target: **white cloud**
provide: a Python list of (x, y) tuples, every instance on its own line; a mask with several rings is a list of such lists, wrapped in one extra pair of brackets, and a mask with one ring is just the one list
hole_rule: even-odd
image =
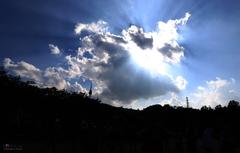
[(32, 65), (23, 61), (16, 63), (15, 63), (9, 58), (5, 58), (3, 64), (5, 69), (9, 70), (16, 75), (23, 77), (29, 77), (29, 79), (31, 79), (35, 81), (37, 80), (42, 81), (42, 71), (34, 66), (35, 65)]
[(99, 33), (104, 33), (108, 30), (107, 23), (104, 21), (100, 20), (96, 23), (94, 22), (89, 24), (79, 23), (75, 26), (75, 33), (78, 34), (79, 34), (84, 31)]
[(171, 94), (167, 96), (170, 98), (162, 98), (160, 101), (160, 103), (161, 105), (168, 104), (172, 106), (181, 106), (186, 107), (186, 97), (182, 97), (179, 95), (175, 93), (171, 93)]
[(77, 82), (74, 83), (70, 85), (70, 83), (67, 89), (68, 91), (75, 92), (79, 92), (80, 91), (84, 93), (88, 93), (88, 90), (87, 89), (82, 87), (82, 85)]
[(57, 69), (53, 68), (49, 67), (51, 68), (47, 68), (44, 73), (43, 78), (44, 76), (45, 80), (43, 83), (46, 85), (44, 86), (55, 87), (59, 89), (66, 89), (68, 85), (68, 82), (63, 78), (61, 73), (59, 73), (59, 71)]
[[(174, 20), (170, 20), (165, 23), (166, 22), (159, 21), (157, 27), (158, 32), (156, 36), (157, 38), (158, 36), (161, 41), (162, 41), (162, 43), (174, 42), (179, 39), (180, 36), (178, 32), (178, 27), (181, 26), (185, 25), (189, 19), (191, 15), (188, 13), (186, 13), (184, 18)], [(159, 36), (165, 36), (160, 38)]]
[(43, 87), (55, 87), (58, 89), (64, 89), (72, 91), (82, 91), (82, 92), (86, 91), (81, 85), (76, 82), (74, 84), (70, 84), (66, 79), (72, 73), (60, 67), (59, 68), (49, 67), (45, 70), (43, 71), (28, 63), (22, 61), (17, 63), (15, 63), (9, 58), (5, 58), (4, 61), (3, 65), (5, 69), (9, 71), (11, 74), (20, 76), (24, 79), (34, 81), (38, 86)]
[[(225, 80), (217, 77), (215, 80), (206, 81), (204, 85), (199, 86), (187, 96), (188, 96), (190, 104), (190, 107), (196, 108), (200, 108), (203, 106), (210, 106), (213, 108), (218, 105), (221, 104), (222, 106), (226, 106), (230, 100), (240, 100), (239, 93), (239, 91), (237, 87), (238, 86), (238, 82), (234, 79)], [(172, 93), (169, 98), (164, 99), (161, 103), (161, 104), (165, 103), (178, 106), (186, 106), (186, 99), (180, 95), (173, 93)]]
[(51, 52), (51, 54), (57, 55), (61, 53), (61, 50), (58, 48), (59, 47), (52, 44), (49, 44), (49, 48)]
[(235, 81), (231, 79), (229, 80), (225, 80), (217, 77), (215, 80), (207, 81), (206, 81), (205, 85), (201, 86), (198, 87), (195, 92), (192, 93), (190, 97), (191, 98), (192, 106), (194, 107), (198, 107), (198, 108), (205, 105), (208, 106), (214, 107), (219, 104), (224, 105), (228, 104), (229, 101), (233, 99), (239, 99), (239, 98), (236, 93), (237, 93), (236, 83)]

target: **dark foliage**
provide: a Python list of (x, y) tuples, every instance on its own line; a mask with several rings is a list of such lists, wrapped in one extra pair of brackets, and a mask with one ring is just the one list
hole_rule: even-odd
[(55, 88), (39, 88), (33, 85), (35, 82), (22, 82), (20, 77), (14, 77), (6, 74), (2, 69), (0, 72), (0, 91), (1, 95), (0, 110), (0, 122), (1, 127), (0, 136), (1, 152), (11, 152), (66, 153), (153, 153), (157, 152), (162, 153), (192, 153), (196, 152), (203, 153), (225, 153), (240, 152), (240, 132), (238, 123), (240, 111), (239, 103), (231, 100), (226, 108), (219, 105), (214, 109), (204, 106), (200, 110), (189, 108), (156, 105), (151, 106), (141, 111), (137, 110), (120, 108), (115, 107), (101, 103), (99, 100), (90, 98), (83, 93), (70, 93), (63, 91), (59, 91)]

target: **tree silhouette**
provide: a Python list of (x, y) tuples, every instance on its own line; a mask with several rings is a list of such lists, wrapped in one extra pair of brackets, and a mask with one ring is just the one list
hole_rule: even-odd
[(231, 100), (228, 104), (228, 108), (233, 109), (239, 109), (239, 102), (235, 101), (236, 100)]
[[(217, 106), (213, 109), (207, 106), (203, 106), (200, 110), (196, 109), (166, 105), (156, 105), (150, 106), (142, 110), (137, 110), (111, 106), (100, 102), (100, 100), (91, 98), (85, 93), (72, 93), (54, 88), (38, 88), (34, 82), (23, 82), (19, 77), (15, 77), (7, 74), (4, 69), (0, 70), (0, 121), (1, 125), (0, 136), (0, 141), (4, 147), (7, 143), (11, 150), (17, 147), (25, 149), (22, 152), (30, 153), (39, 151), (39, 153), (50, 152), (56, 153), (64, 152), (105, 153), (109, 152), (114, 153), (140, 153), (149, 152), (153, 153), (157, 152), (170, 153), (180, 152), (185, 153), (192, 153), (196, 152), (200, 153), (213, 152), (217, 150), (221, 153), (238, 152), (240, 144), (239, 138), (240, 132), (237, 118), (240, 114), (239, 103), (233, 100), (228, 103), (227, 107)], [(0, 150), (1, 153), (5, 150)]]

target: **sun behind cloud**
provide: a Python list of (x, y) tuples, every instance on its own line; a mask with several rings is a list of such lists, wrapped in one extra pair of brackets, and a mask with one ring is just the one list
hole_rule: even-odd
[[(172, 65), (176, 65), (181, 64), (181, 61), (184, 56), (184, 48), (178, 44), (179, 33), (177, 28), (185, 26), (190, 16), (187, 12), (183, 18), (174, 20), (170, 20), (165, 23), (161, 21), (158, 22), (156, 29), (150, 32), (145, 32), (143, 28), (134, 25), (122, 30), (121, 34), (114, 34), (109, 31), (108, 23), (104, 21), (100, 20), (96, 22), (88, 23), (78, 23), (75, 28), (75, 34), (80, 37), (80, 44), (76, 55), (66, 55), (65, 59), (67, 67), (49, 67), (45, 70), (41, 70), (30, 64), (23, 64), (27, 62), (14, 63), (11, 59), (5, 59), (5, 68), (14, 73), (21, 76), (35, 81), (42, 86), (54, 86), (60, 89), (64, 89), (76, 91), (85, 91), (88, 87), (76, 81), (70, 81), (79, 78), (85, 78), (93, 83), (95, 95), (101, 98), (104, 102), (119, 105), (128, 105), (139, 99), (149, 99), (160, 96), (163, 96), (169, 93), (178, 93), (186, 87), (187, 82), (184, 77), (180, 74), (176, 76), (171, 74), (167, 68)], [(61, 52), (56, 45), (48, 44), (52, 54), (58, 54)], [(27, 69), (29, 69), (29, 65), (34, 69), (26, 75), (20, 75)]]

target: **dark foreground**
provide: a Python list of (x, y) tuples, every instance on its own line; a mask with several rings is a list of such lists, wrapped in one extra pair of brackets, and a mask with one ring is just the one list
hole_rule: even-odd
[(240, 108), (237, 101), (231, 101), (227, 107), (218, 106), (214, 110), (205, 106), (200, 110), (187, 108), (155, 105), (147, 108), (141, 111), (114, 107), (100, 103), (100, 101), (89, 98), (83, 94), (70, 94), (63, 91), (58, 91), (54, 88), (42, 89), (32, 86), (30, 82), (25, 83), (20, 81), (19, 78), (8, 76), (1, 70), (0, 78), (0, 152), (19, 153), (120, 153), (219, 153), (240, 153), (240, 125), (239, 127)]

